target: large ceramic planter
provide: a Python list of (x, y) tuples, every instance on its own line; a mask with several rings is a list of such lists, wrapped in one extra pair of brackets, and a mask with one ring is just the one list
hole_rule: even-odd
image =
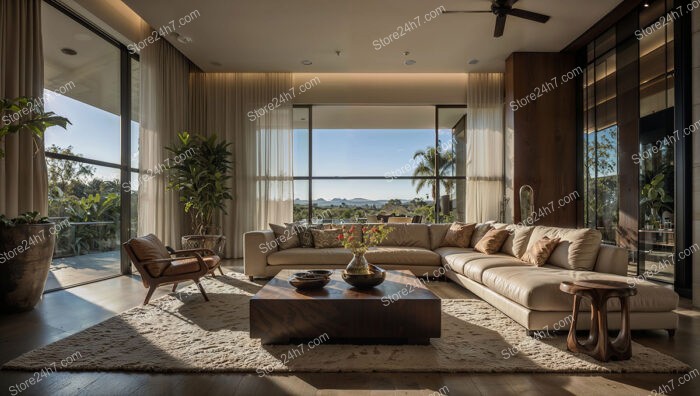
[(222, 235), (186, 235), (181, 238), (182, 249), (212, 249), (218, 256), (223, 257), (223, 251), (226, 241), (226, 237)]
[(31, 310), (41, 299), (52, 259), (55, 242), (55, 226), (52, 222), (45, 224), (23, 224), (12, 226), (6, 226), (0, 225), (0, 312), (18, 312)]

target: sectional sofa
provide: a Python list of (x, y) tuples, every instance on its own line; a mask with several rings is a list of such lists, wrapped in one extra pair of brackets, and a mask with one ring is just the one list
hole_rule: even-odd
[[(601, 279), (625, 282), (638, 289), (638, 294), (630, 299), (632, 329), (666, 329), (672, 335), (678, 324), (677, 314), (678, 296), (672, 289), (645, 280), (627, 277), (628, 254), (626, 250), (618, 247), (601, 244), (601, 234), (596, 230), (537, 226), (529, 227), (497, 223), (478, 224), (469, 248), (441, 247), (450, 224), (388, 224), (393, 230), (382, 244), (366, 253), (367, 260), (386, 269), (408, 269), (418, 276), (430, 276), (443, 275), (469, 290), (501, 311), (530, 331), (562, 329), (572, 311), (573, 297), (558, 290), (562, 281)], [(275, 236), (271, 230), (247, 232), (244, 236), (244, 273), (250, 277), (271, 277), (284, 269), (341, 269), (353, 258), (348, 250), (341, 248), (318, 249), (312, 248), (295, 248), (280, 250), (275, 242)], [(537, 268), (518, 259), (533, 244), (544, 236), (560, 238), (561, 241), (544, 266)], [(490, 256), (472, 249), (490, 227), (507, 229), (511, 232), (499, 253)], [(614, 330), (620, 326), (619, 301), (612, 299), (609, 303), (609, 327)], [(578, 327), (586, 330), (590, 324), (590, 315), (580, 315)], [(581, 309), (590, 310), (589, 305), (585, 301)]]

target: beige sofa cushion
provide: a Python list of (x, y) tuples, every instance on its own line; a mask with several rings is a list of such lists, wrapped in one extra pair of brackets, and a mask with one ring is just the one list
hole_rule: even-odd
[(441, 262), (438, 254), (430, 250), (421, 248), (411, 247), (380, 247), (371, 248), (365, 255), (368, 262), (379, 265), (385, 264), (422, 265), (439, 266)]
[(515, 258), (502, 253), (492, 255), (488, 255), (482, 254), (477, 257), (471, 257), (466, 260), (462, 260), (458, 259), (454, 260), (454, 264), (449, 266), (450, 269), (476, 282), (483, 284), (483, 276), (484, 272), (492, 268), (505, 267), (527, 266), (527, 264)]
[(386, 224), (386, 227), (392, 229), (388, 236), (380, 245), (381, 246), (419, 247), (426, 249), (430, 249), (430, 238), (428, 226), (427, 224)]
[(448, 247), (440, 247), (434, 251), (442, 257), (442, 264), (456, 272), (458, 272), (456, 268), (463, 266), (467, 262), (471, 260), (481, 258), (485, 256), (483, 253), (477, 252), (470, 248)]
[(549, 257), (547, 263), (563, 268), (590, 271), (594, 270), (598, 251), (600, 247), (602, 236), (598, 230), (588, 229), (576, 229), (553, 227), (536, 226), (532, 232), (528, 244), (528, 250), (538, 241), (546, 236), (552, 239), (557, 238), (561, 240), (559, 244)]
[[(555, 266), (548, 265), (543, 267), (527, 266), (516, 266), (489, 268), (483, 272), (482, 279), (485, 286), (507, 298), (527, 308), (537, 311), (556, 311), (571, 312), (574, 297), (559, 290), (560, 283), (564, 281), (587, 280), (610, 280), (626, 282), (628, 278), (622, 276), (585, 271), (576, 271), (563, 269)], [(673, 290), (644, 281), (640, 281), (638, 287), (638, 294), (630, 298), (630, 307), (633, 312), (664, 312), (676, 309), (678, 302), (678, 296)], [(620, 311), (619, 299), (613, 299), (609, 302), (608, 309)], [(590, 310), (590, 305), (585, 299), (581, 309)]]
[(429, 225), (429, 230), (431, 249), (434, 250), (440, 248), (442, 242), (445, 236), (451, 225), (450, 223), (443, 223), (441, 224), (433, 224)]
[(477, 223), (471, 236), (469, 247), (474, 248), (477, 244), (486, 234), (493, 226), (494, 222), (489, 222), (485, 223)]
[(342, 248), (328, 248), (324, 249), (308, 248), (291, 248), (271, 253), (267, 258), (268, 265), (323, 265), (328, 264), (347, 265), (352, 258), (352, 254), (349, 250)]
[(521, 258), (527, 250), (529, 240), (534, 228), (533, 226), (522, 226), (513, 224), (495, 223), (494, 226), (495, 229), (500, 229), (504, 228), (511, 232), (501, 248), (501, 252), (517, 258)]

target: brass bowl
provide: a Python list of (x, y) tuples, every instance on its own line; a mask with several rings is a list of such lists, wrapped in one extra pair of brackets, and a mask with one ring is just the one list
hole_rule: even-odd
[(361, 289), (367, 289), (375, 287), (379, 285), (384, 282), (386, 275), (386, 271), (374, 265), (370, 265), (370, 274), (364, 275), (348, 274), (344, 269), (342, 272), (342, 277), (345, 282), (351, 285), (356, 288)]

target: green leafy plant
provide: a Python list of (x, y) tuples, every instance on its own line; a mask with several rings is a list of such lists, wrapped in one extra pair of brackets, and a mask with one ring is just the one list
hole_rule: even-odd
[(229, 173), (232, 168), (231, 153), (228, 149), (231, 144), (224, 141), (218, 141), (215, 134), (207, 138), (199, 134), (191, 135), (187, 132), (178, 133), (178, 146), (164, 148), (175, 156), (168, 170), (168, 189), (180, 193), (180, 201), (184, 203), (184, 210), (191, 216), (193, 232), (198, 235), (204, 235), (215, 230), (214, 223), (214, 214), (219, 210), (225, 213), (225, 201), (233, 198), (226, 182), (230, 178)]
[[(14, 99), (0, 99), (0, 112), (2, 116), (0, 124), (0, 141), (4, 140), (5, 136), (25, 130), (30, 132), (39, 138), (43, 138), (46, 129), (52, 126), (60, 126), (65, 129), (70, 122), (67, 118), (59, 116), (52, 112), (45, 112), (42, 98), (23, 97), (19, 97)], [(5, 152), (0, 148), (0, 158), (4, 158)]]
[(664, 185), (665, 173), (659, 173), (651, 179), (648, 183), (643, 186), (641, 193), (641, 198), (640, 203), (644, 209), (644, 213), (648, 212), (651, 216), (650, 221), (653, 226), (659, 226), (660, 213), (662, 209), (673, 211), (673, 197), (665, 191)]
[(12, 226), (22, 224), (45, 224), (50, 223), (47, 217), (41, 217), (39, 212), (34, 211), (32, 212), (26, 212), (14, 218), (8, 218), (4, 215), (0, 215), (0, 224), (7, 226)]
[[(445, 151), (437, 150), (433, 147), (429, 147), (424, 150), (419, 150), (414, 153), (413, 160), (415, 163), (413, 172), (413, 176), (418, 177), (428, 176), (432, 177), (438, 174), (441, 176), (448, 176), (456, 161), (454, 154), (449, 151)], [(434, 179), (415, 179), (411, 182), (416, 188), (417, 193), (427, 186), (430, 190), (432, 199), (436, 200), (437, 187)], [(448, 179), (441, 179), (443, 190), (445, 195), (450, 195), (454, 187), (454, 180)], [(438, 142), (439, 147), (441, 142)], [(437, 163), (437, 171), (436, 168), (436, 161)]]

